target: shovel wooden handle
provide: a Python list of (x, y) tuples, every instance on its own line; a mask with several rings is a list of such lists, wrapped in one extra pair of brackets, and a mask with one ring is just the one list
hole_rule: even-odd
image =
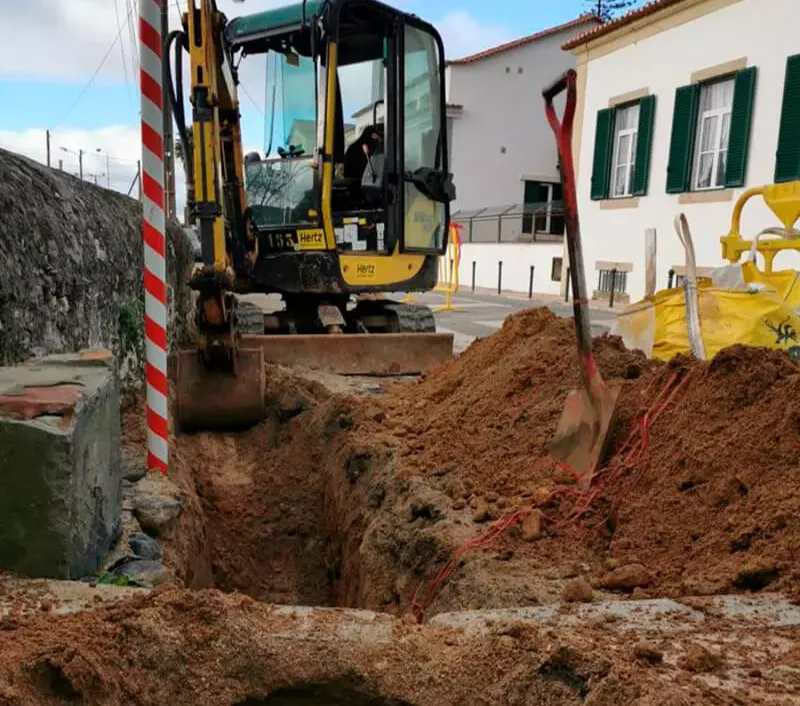
[[(584, 386), (591, 394), (592, 388), (592, 381), (599, 372), (593, 357), (591, 332), (588, 307), (588, 300), (578, 211), (572, 143), (574, 119), (577, 101), (576, 72), (570, 69), (542, 91), (546, 107), (546, 117), (556, 137), (566, 211), (566, 236), (569, 261), (569, 269), (573, 294), (573, 312)], [(563, 115), (559, 120), (553, 103), (554, 99), (566, 90), (566, 101)]]

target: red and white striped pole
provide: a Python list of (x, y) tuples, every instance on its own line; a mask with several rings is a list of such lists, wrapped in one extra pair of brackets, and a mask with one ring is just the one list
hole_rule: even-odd
[(164, 207), (164, 193), (165, 173), (163, 139), (163, 116), (164, 108), (161, 0), (140, 0), (140, 30), (142, 171), (141, 175), (143, 215), (146, 371), (148, 470), (168, 471), (167, 293), (166, 278), (166, 221)]

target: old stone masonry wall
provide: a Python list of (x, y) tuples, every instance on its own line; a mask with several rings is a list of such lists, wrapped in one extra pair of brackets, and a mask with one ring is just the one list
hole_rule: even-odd
[[(0, 365), (11, 365), (32, 357), (58, 352), (70, 352), (89, 347), (111, 347), (119, 362), (124, 384), (140, 379), (144, 354), (142, 334), (143, 299), (141, 207), (138, 201), (44, 166), (20, 156), (0, 149)], [(188, 238), (176, 222), (169, 226), (167, 258), (172, 345), (184, 334), (190, 308), (190, 294), (185, 286), (193, 260)]]

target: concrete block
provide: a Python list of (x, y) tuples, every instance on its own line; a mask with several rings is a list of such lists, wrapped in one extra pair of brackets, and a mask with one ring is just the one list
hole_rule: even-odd
[(30, 577), (65, 579), (81, 578), (97, 570), (121, 528), (122, 479), (119, 381), (113, 356), (107, 351), (85, 351), (36, 359), (15, 367), (0, 367), (0, 568)]

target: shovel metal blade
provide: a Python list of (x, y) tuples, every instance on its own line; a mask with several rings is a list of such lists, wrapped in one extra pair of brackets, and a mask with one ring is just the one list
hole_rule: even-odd
[(607, 447), (609, 430), (613, 422), (621, 384), (616, 382), (598, 386), (594, 401), (586, 388), (573, 389), (566, 399), (555, 435), (548, 448), (551, 454), (575, 473), (582, 488), (589, 488)]

